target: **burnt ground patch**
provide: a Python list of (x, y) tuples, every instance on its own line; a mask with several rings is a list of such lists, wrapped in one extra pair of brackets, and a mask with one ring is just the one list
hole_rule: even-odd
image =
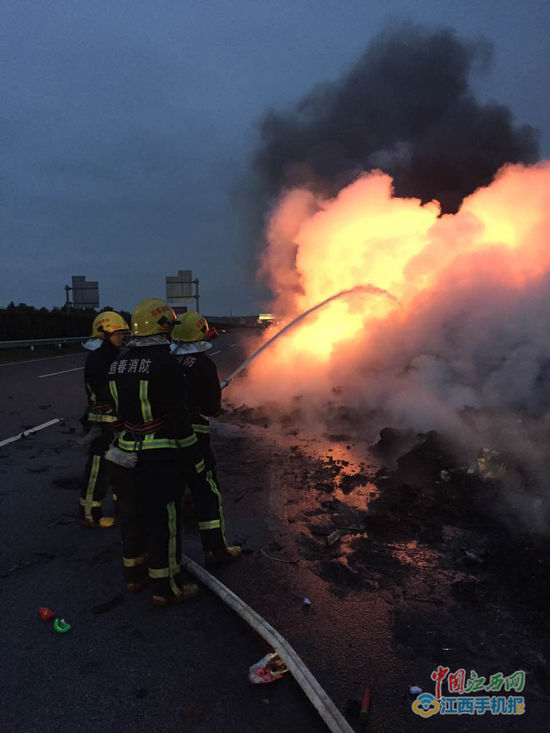
[[(381, 491), (369, 508), (376, 514), (386, 512), (393, 516), (401, 509), (402, 522), (379, 523), (377, 529), (386, 531), (386, 538), (418, 543), (437, 554), (437, 561), (428, 574), (417, 566), (410, 577), (403, 598), (394, 608), (394, 638), (404, 653), (413, 656), (440, 653), (442, 659), (467, 668), (482, 664), (487, 668), (527, 669), (531, 695), (548, 695), (549, 621), (546, 611), (550, 597), (550, 537), (516, 530), (503, 520), (498, 508), (502, 503), (504, 487), (499, 479), (485, 479), (458, 466), (438, 435), (420, 436), (418, 445), (397, 460), (397, 467), (387, 478), (375, 480)], [(420, 603), (407, 603), (407, 594), (422, 593), (421, 588), (426, 589)]]
[(346, 494), (350, 493), (354, 489), (359, 486), (363, 485), (367, 483), (369, 479), (367, 475), (363, 473), (358, 472), (354, 474), (346, 475), (342, 476), (340, 483), (340, 487), (342, 491)]
[[(324, 455), (312, 458), (302, 444), (290, 446), (285, 464), (292, 479), (288, 521), (299, 538), (299, 552), (336, 598), (346, 599), (360, 592), (378, 594), (391, 606), (393, 645), (397, 655), (411, 663), (422, 658), (456, 668), (474, 669), (486, 675), (500, 670), (506, 675), (523, 668), (528, 674), (528, 695), (545, 701), (550, 695), (549, 663), (550, 659), (548, 604), (550, 600), (550, 538), (517, 530), (502, 511), (503, 483), (497, 478), (485, 478), (458, 463), (452, 448), (435, 431), (413, 437), (409, 432), (386, 432), (391, 444), (376, 452), (384, 466), (377, 471), (368, 470), (372, 459), (365, 449), (364, 465), (350, 466), (331, 457), (328, 442)], [(344, 430), (332, 431), (331, 436), (342, 435), (348, 443), (361, 443), (346, 422)], [(363, 505), (358, 499), (358, 490), (368, 481), (375, 489)], [(340, 534), (332, 545), (327, 541), (334, 531)], [(526, 482), (529, 477), (518, 475), (517, 480)]]

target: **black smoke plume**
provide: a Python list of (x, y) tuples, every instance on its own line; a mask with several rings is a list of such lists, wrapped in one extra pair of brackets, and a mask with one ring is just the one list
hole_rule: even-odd
[(372, 42), (356, 65), (337, 82), (318, 87), (309, 94), (289, 113), (267, 112), (261, 124), (261, 143), (254, 159), (264, 185), (264, 195), (268, 198), (291, 186), (303, 186), (331, 196), (365, 170), (380, 168), (394, 178), (396, 195), (420, 198), (423, 202), (438, 199), (445, 213), (454, 213), (464, 197), (480, 186), (488, 184), (501, 165), (507, 162), (534, 163), (538, 157), (538, 134), (531, 126), (514, 127), (512, 115), (506, 107), (495, 103), (480, 104), (470, 87), (470, 78), (475, 69), (489, 63), (492, 48), (488, 42), (469, 43), (460, 40), (452, 30), (426, 30), (415, 26), (383, 32)]

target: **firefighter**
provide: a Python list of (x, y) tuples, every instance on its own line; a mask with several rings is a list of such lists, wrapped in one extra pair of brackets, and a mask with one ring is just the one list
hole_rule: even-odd
[[(112, 311), (105, 311), (98, 314), (92, 323), (92, 336), (84, 345), (90, 352), (86, 360), (84, 372), (84, 379), (89, 408), (82, 422), (88, 427), (88, 433), (82, 444), (89, 444), (89, 453), (80, 500), (79, 516), (84, 525), (90, 527), (108, 528), (113, 526), (116, 520), (112, 517), (103, 516), (102, 505), (110, 479), (110, 472), (103, 456), (114, 438), (113, 425), (116, 419), (111, 406), (107, 375), (110, 364), (115, 358), (123, 343), (124, 335), (130, 332), (128, 325), (121, 315)], [(113, 498), (116, 507), (116, 494), (113, 493)]]
[(205, 463), (207, 480), (206, 491), (204, 485), (195, 490), (191, 487), (193, 501), (196, 508), (200, 533), (207, 566), (215, 566), (227, 563), (241, 556), (242, 551), (239, 546), (228, 546), (225, 537), (225, 524), (222, 498), (217, 477), (215, 457), (211, 449), (209, 416), (215, 417), (221, 413), (221, 390), (215, 363), (206, 353), (211, 347), (210, 339), (213, 333), (204, 317), (196, 311), (189, 311), (182, 315), (172, 334), (172, 351), (180, 363), (188, 383), (189, 407), (193, 429), (197, 437), (201, 455)]
[(198, 595), (196, 584), (183, 584), (181, 570), (181, 503), (183, 491), (181, 476), (198, 492), (206, 482), (205, 464), (200, 455), (187, 408), (187, 393), (180, 366), (170, 352), (170, 334), (177, 320), (173, 310), (161, 299), (147, 299), (138, 305), (132, 316), (132, 340), (109, 369), (109, 386), (116, 413), (119, 418), (119, 431), (114, 446), (106, 457), (115, 464), (122, 539), (124, 575), (128, 592), (139, 591), (150, 581), (153, 606), (162, 607), (179, 603)]

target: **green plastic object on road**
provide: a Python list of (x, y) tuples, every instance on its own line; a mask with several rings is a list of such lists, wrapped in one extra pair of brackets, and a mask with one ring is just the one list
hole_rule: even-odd
[(71, 625), (63, 619), (55, 618), (53, 625), (54, 630), (58, 633), (63, 634), (67, 632), (71, 629)]

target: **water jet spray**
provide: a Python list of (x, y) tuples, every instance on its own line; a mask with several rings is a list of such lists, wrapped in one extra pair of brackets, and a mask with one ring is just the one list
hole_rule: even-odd
[(308, 309), (299, 315), (286, 325), (250, 356), (228, 377), (220, 382), (220, 385), (222, 390), (257, 357), (275, 341), (281, 336), (287, 332), (313, 312), (321, 308), (330, 302), (336, 299), (359, 292), (363, 292), (375, 295), (383, 295), (398, 304), (398, 300), (386, 290), (385, 290), (369, 284), (365, 285), (358, 285), (352, 288), (341, 291), (329, 297)]

